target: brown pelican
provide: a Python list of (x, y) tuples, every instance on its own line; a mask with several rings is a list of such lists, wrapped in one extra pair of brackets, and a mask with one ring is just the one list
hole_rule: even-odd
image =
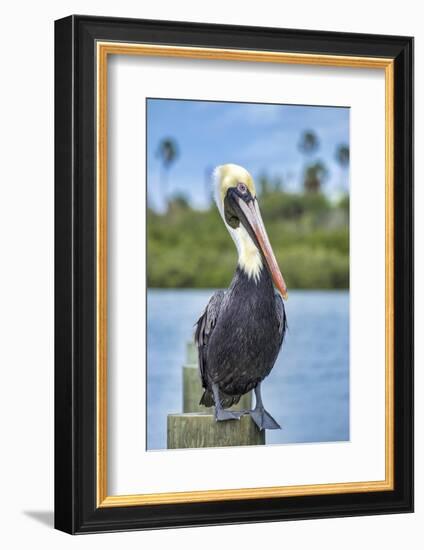
[[(238, 265), (229, 288), (225, 291), (221, 290), (215, 292), (197, 323), (195, 335), (198, 351), (200, 373), (204, 392), (199, 402), (207, 407), (215, 405), (215, 417), (217, 421), (239, 419), (243, 413), (249, 413), (260, 429), (280, 429), (279, 425), (265, 409), (261, 395), (261, 383), (273, 368), (283, 341), (287, 323), (282, 297), (287, 299), (287, 288), (276, 261), (260, 213), (253, 179), (247, 170), (238, 165), (226, 164), (215, 169), (213, 179), (215, 202), (226, 226), (237, 247), (238, 255)], [(254, 388), (256, 401), (254, 410), (238, 412), (225, 409), (239, 401), (241, 396)]]

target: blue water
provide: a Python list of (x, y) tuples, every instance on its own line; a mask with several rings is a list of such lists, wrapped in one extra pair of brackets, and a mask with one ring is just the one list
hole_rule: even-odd
[[(282, 430), (266, 431), (266, 444), (344, 441), (349, 439), (349, 294), (345, 291), (291, 291), (286, 307), (289, 329), (281, 352), (271, 373), (262, 385), (265, 406), (282, 427)], [(148, 426), (147, 449), (166, 449), (166, 427), (167, 413), (182, 412), (182, 367), (186, 359), (186, 344), (192, 337), (194, 324), (201, 314), (213, 291), (209, 290), (148, 290), (148, 343), (147, 406)]]

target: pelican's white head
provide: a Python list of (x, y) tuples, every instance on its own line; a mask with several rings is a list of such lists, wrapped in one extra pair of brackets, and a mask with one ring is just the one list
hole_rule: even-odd
[(213, 175), (213, 188), (216, 205), (227, 228), (237, 247), (239, 257), (238, 262), (240, 267), (244, 270), (248, 277), (258, 281), (265, 261), (276, 287), (285, 299), (287, 296), (287, 289), (273, 252), (264, 226), (257, 201), (254, 181), (247, 169), (235, 164), (226, 164), (215, 168)]

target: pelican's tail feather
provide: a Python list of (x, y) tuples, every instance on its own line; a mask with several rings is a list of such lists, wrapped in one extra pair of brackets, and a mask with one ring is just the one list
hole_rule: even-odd
[[(226, 394), (220, 391), (220, 396), (221, 406), (224, 408), (228, 408), (238, 403), (242, 395), (234, 395), (236, 396)], [(215, 404), (212, 392), (210, 390), (206, 389), (203, 394), (200, 400), (200, 405), (204, 405), (206, 407), (211, 407), (215, 405)]]
[(204, 405), (206, 407), (211, 407), (214, 405), (214, 401), (212, 392), (208, 390), (205, 390), (201, 398), (199, 403), (200, 405)]

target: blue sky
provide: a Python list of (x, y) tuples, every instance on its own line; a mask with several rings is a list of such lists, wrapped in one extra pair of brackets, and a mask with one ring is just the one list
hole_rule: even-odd
[(167, 195), (184, 194), (193, 206), (200, 208), (207, 206), (210, 193), (209, 175), (215, 166), (231, 162), (244, 166), (256, 178), (264, 172), (271, 177), (282, 176), (286, 190), (299, 190), (305, 158), (298, 148), (300, 137), (305, 130), (313, 130), (318, 136), (320, 145), (318, 151), (307, 160), (321, 159), (329, 168), (329, 177), (325, 185), (325, 191), (331, 195), (348, 188), (348, 176), (335, 161), (335, 149), (340, 144), (349, 144), (349, 108), (286, 105), (147, 99), (147, 175), (149, 204), (156, 209), (162, 210), (164, 205), (164, 192), (161, 188), (161, 163), (157, 155), (158, 145), (163, 138), (171, 137), (178, 143), (179, 157), (169, 169), (167, 184)]

